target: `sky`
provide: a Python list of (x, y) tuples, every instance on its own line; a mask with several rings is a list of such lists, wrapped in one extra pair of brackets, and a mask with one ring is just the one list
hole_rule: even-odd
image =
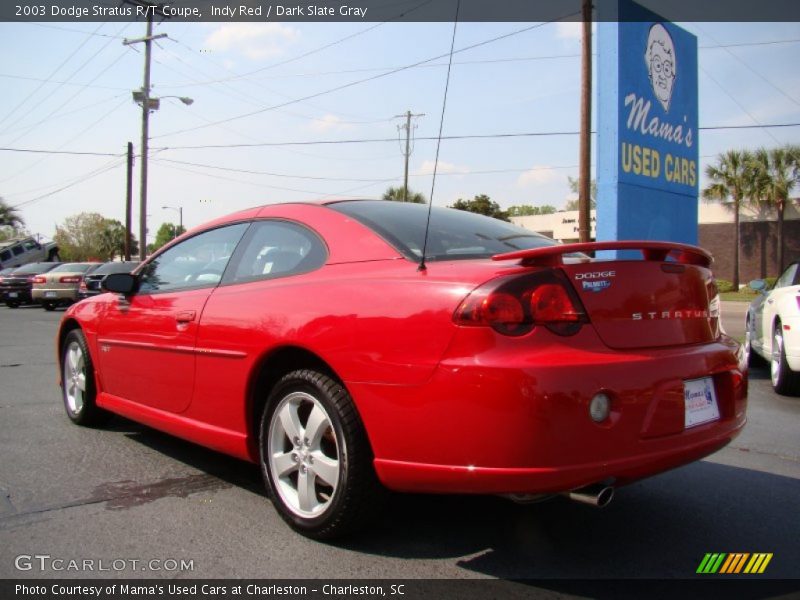
[[(156, 25), (154, 33), (168, 35), (153, 45), (152, 94), (162, 98), (160, 109), (151, 115), (148, 199), (149, 242), (162, 222), (177, 222), (179, 206), (187, 228), (237, 210), (268, 203), (340, 197), (380, 197), (389, 185), (402, 185), (404, 161), (400, 114), (415, 113), (408, 186), (430, 198), (453, 23), (163, 23)], [(0, 196), (20, 210), (30, 232), (49, 239), (68, 216), (93, 211), (124, 222), (127, 142), (140, 152), (141, 112), (130, 92), (143, 86), (143, 45), (123, 45), (123, 39), (144, 36), (145, 23), (61, 23), (0, 23), (0, 159)], [(537, 132), (575, 132), (579, 130), (580, 23), (458, 23), (454, 49), (488, 42), (454, 54), (442, 131), (445, 136), (511, 134)], [(800, 123), (800, 23), (679, 23), (699, 38), (699, 116), (700, 127)], [(442, 141), (434, 197), (436, 206), (486, 193), (503, 207), (522, 204), (563, 206), (570, 197), (567, 176), (577, 177), (578, 135), (491, 137)], [(800, 143), (800, 127), (706, 130), (698, 136), (702, 168), (724, 150)], [(134, 233), (138, 232), (139, 157), (134, 170)], [(443, 55), (440, 59), (396, 72), (390, 71)], [(194, 101), (188, 107), (175, 97), (188, 97)], [(593, 137), (593, 173), (598, 150)]]

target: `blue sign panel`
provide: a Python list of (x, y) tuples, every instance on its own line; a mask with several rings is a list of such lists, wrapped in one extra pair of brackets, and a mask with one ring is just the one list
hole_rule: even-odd
[(695, 36), (628, 0), (619, 0), (619, 21), (598, 23), (598, 80), (598, 185), (597, 240), (654, 239), (697, 244), (698, 152), (698, 113), (697, 42)]

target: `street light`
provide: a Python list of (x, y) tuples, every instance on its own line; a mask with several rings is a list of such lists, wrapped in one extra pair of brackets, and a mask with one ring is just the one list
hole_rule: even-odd
[[(152, 20), (148, 20), (148, 26), (146, 52), (147, 56), (145, 69), (144, 86), (138, 90), (132, 92), (133, 100), (142, 107), (142, 133), (141, 156), (140, 191), (140, 260), (144, 260), (146, 256), (146, 246), (145, 242), (146, 230), (147, 186), (148, 149), (149, 135), (149, 113), (160, 108), (160, 98), (150, 96), (150, 45), (149, 41), (160, 36), (152, 36)], [(163, 98), (177, 98), (184, 104), (188, 106), (195, 101), (189, 97), (169, 96)]]
[(162, 209), (169, 209), (178, 211), (179, 215), (179, 224), (178, 229), (175, 230), (175, 234), (173, 237), (173, 239), (179, 235), (178, 231), (180, 230), (182, 232), (183, 228), (182, 221), (182, 207), (166, 206), (162, 206)]

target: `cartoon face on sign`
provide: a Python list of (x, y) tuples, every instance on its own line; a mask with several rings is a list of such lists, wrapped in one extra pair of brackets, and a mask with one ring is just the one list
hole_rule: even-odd
[(650, 82), (655, 95), (665, 110), (668, 111), (672, 95), (673, 87), (677, 72), (677, 65), (675, 49), (672, 38), (666, 28), (662, 25), (657, 23), (650, 28), (644, 59), (648, 69)]

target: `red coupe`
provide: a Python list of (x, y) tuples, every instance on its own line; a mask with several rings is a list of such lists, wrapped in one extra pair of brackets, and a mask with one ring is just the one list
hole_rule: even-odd
[[(67, 415), (78, 424), (99, 423), (112, 412), (222, 452), (260, 464), (275, 507), (291, 526), (310, 537), (331, 538), (359, 525), (383, 489), (418, 492), (499, 494), (523, 501), (559, 493), (600, 506), (610, 500), (614, 487), (702, 458), (729, 443), (746, 423), (747, 371), (741, 346), (720, 330), (718, 297), (707, 252), (693, 246), (659, 242), (613, 242), (561, 245), (535, 233), (498, 220), (452, 209), (432, 208), (429, 228), (427, 206), (385, 201), (336, 201), (327, 203), (270, 205), (237, 213), (188, 232), (155, 254), (132, 274), (110, 274), (102, 283), (108, 292), (73, 305), (63, 316), (56, 343)], [(614, 250), (616, 258), (590, 258), (584, 253)]]

